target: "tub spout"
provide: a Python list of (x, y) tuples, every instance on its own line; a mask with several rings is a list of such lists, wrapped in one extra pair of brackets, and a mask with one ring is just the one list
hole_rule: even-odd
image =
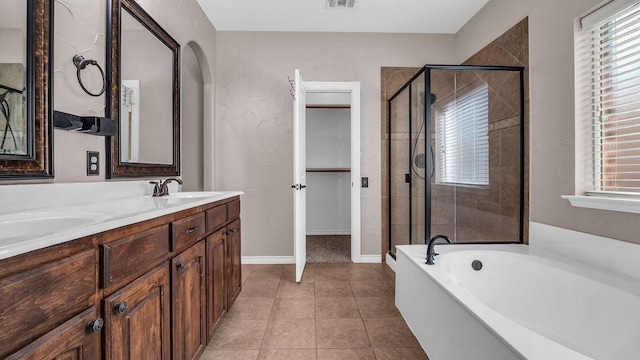
[(428, 242), (427, 252), (426, 257), (426, 264), (429, 265), (434, 265), (435, 256), (439, 255), (438, 254), (434, 252), (434, 248), (436, 241), (436, 240), (441, 239), (445, 240), (448, 244), (452, 243), (452, 241), (448, 236), (444, 235), (434, 235)]

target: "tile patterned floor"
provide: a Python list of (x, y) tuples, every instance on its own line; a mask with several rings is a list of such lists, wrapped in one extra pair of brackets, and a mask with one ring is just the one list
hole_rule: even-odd
[(394, 305), (394, 274), (385, 264), (308, 264), (301, 284), (295, 283), (295, 269), (293, 265), (242, 265), (243, 290), (218, 330), (201, 359), (206, 360), (285, 360), (289, 359), (304, 360), (396, 360), (429, 360)]

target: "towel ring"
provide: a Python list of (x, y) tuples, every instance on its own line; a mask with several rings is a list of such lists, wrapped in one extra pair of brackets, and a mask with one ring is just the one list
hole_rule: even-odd
[[(106, 81), (104, 72), (96, 60), (90, 59), (86, 59), (81, 55), (74, 55), (73, 62), (77, 69), (77, 78), (80, 85), (83, 90), (88, 94), (95, 97), (101, 96), (105, 92), (106, 88)], [(96, 66), (99, 70), (101, 74), (103, 84), (100, 92), (96, 94), (91, 92), (86, 89), (82, 81), (81, 76), (81, 70), (85, 69), (88, 65), (92, 65)]]

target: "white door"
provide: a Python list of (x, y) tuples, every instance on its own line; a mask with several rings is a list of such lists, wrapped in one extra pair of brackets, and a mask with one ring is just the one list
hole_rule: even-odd
[(296, 282), (301, 281), (306, 261), (306, 178), (305, 127), (306, 123), (305, 116), (306, 112), (305, 89), (304, 83), (299, 70), (295, 69), (294, 115), (293, 127), (294, 141), (294, 179), (292, 188), (294, 192), (294, 250), (296, 265)]

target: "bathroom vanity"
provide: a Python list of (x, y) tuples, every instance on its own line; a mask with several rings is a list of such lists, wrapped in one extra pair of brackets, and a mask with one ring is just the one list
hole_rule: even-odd
[[(240, 230), (240, 192), (205, 192), (201, 193), (178, 193), (158, 198), (147, 195), (131, 196), (89, 204), (80, 203), (53, 208), (21, 209), (10, 215), (0, 214), (0, 229), (8, 231), (0, 238), (0, 358), (17, 359), (198, 359), (241, 289)], [(79, 224), (57, 230), (53, 233), (42, 233), (38, 226), (64, 224), (67, 213)], [(19, 215), (24, 214), (22, 226), (19, 220), (2, 224), (4, 218)], [(79, 220), (82, 214), (89, 214), (92, 218), (86, 225)], [(17, 230), (10, 227), (17, 223)]]

